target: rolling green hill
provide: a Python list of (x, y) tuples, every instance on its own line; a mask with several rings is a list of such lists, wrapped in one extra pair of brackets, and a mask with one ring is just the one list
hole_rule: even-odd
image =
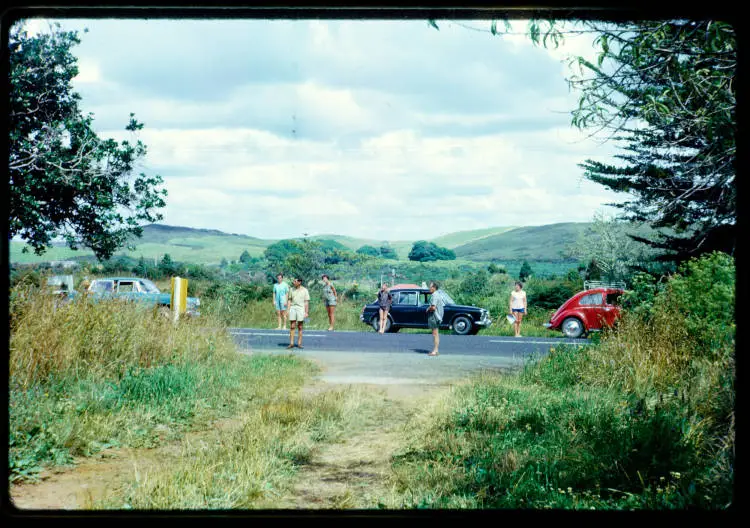
[(434, 238), (430, 240), (439, 246), (450, 249), (454, 249), (460, 246), (470, 243), (470, 242), (506, 232), (516, 228), (516, 226), (510, 226), (506, 227), (496, 227), (483, 229), (460, 231), (451, 233)]
[[(588, 224), (582, 223), (565, 223), (534, 227), (498, 227), (449, 233), (429, 240), (443, 247), (454, 249), (458, 258), (475, 261), (528, 259), (533, 260), (557, 260), (566, 244), (574, 240)], [(245, 249), (253, 257), (261, 257), (266, 247), (277, 240), (225, 233), (217, 230), (201, 229), (154, 224), (144, 227), (142, 238), (134, 240), (135, 250), (120, 250), (115, 256), (125, 255), (134, 258), (160, 258), (167, 253), (176, 261), (206, 264), (218, 264), (222, 258), (236, 261)], [(85, 249), (74, 251), (61, 245), (54, 246), (41, 256), (31, 253), (22, 253), (23, 242), (10, 241), (10, 261), (16, 263), (36, 263), (57, 260), (71, 260), (93, 257), (93, 252)], [(310, 236), (314, 240), (333, 240), (354, 251), (366, 244), (378, 247), (385, 241), (330, 234)], [(414, 241), (389, 241), (401, 260), (406, 260)]]
[(590, 223), (559, 223), (541, 226), (520, 227), (498, 234), (485, 237), (454, 248), (457, 257), (475, 261), (504, 260), (558, 260), (564, 258), (562, 254), (566, 246), (574, 242)]

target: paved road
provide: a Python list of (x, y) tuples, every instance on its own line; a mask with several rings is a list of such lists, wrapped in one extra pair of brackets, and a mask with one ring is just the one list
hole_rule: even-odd
[[(432, 349), (432, 336), (428, 333), (415, 334), (411, 333), (379, 334), (374, 332), (340, 331), (331, 332), (316, 330), (306, 330), (303, 334), (303, 342), (304, 350), (320, 350), (350, 352), (395, 353), (426, 354)], [(563, 344), (583, 345), (589, 342), (585, 339), (577, 339), (491, 336), (479, 335), (472, 336), (440, 335), (440, 355), (463, 355), (495, 357), (500, 356), (522, 357), (535, 354), (546, 354), (551, 347)], [(249, 348), (257, 350), (285, 350), (289, 342), (289, 330), (276, 330), (240, 328), (229, 328), (239, 348)]]

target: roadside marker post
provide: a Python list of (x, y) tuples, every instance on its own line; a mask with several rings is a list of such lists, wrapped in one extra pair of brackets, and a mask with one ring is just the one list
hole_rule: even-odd
[(187, 297), (187, 290), (188, 280), (178, 277), (172, 277), (171, 282), (171, 297), (170, 302), (173, 313), (173, 321), (177, 322), (180, 315), (186, 313)]

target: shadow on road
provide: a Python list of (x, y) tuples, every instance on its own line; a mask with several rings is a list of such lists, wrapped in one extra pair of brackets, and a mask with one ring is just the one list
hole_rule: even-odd
[(428, 354), (430, 351), (431, 350), (421, 349), (410, 349), (410, 351), (421, 354)]

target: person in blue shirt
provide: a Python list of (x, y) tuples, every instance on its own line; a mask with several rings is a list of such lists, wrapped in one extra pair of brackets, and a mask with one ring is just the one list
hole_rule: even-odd
[[(273, 287), (273, 304), (277, 313), (278, 321), (278, 325), (277, 330), (286, 329), (287, 313), (286, 309), (289, 290), (289, 285), (283, 281), (283, 274), (279, 273), (277, 276), (277, 282)], [(282, 316), (283, 318), (283, 326), (282, 323)]]

